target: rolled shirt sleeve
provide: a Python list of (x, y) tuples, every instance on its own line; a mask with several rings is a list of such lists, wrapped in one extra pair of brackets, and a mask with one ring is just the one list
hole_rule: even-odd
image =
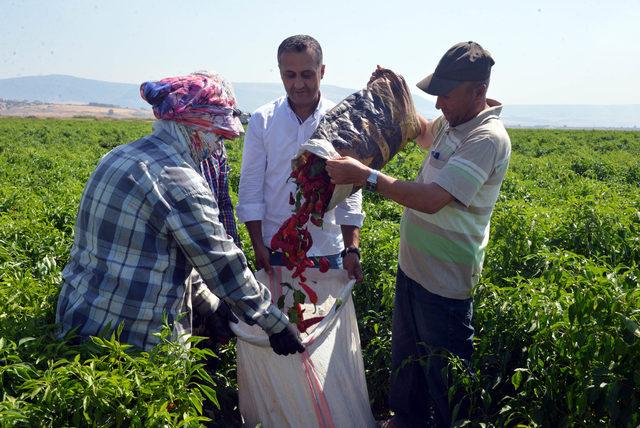
[[(216, 201), (203, 183), (200, 187), (175, 186), (170, 192), (174, 200), (172, 204), (173, 208), (167, 218), (168, 228), (179, 246), (189, 261), (199, 273), (211, 292), (229, 304), (231, 308), (249, 324), (256, 323), (269, 334), (281, 331), (288, 324), (288, 319), (275, 305), (271, 304), (271, 295), (268, 289), (257, 281), (248, 268), (245, 256), (227, 235), (218, 219), (218, 211)], [(196, 176), (181, 180), (174, 177), (173, 182), (197, 181)], [(200, 295), (212, 305), (212, 300), (206, 292)], [(180, 173), (190, 174), (188, 170), (181, 169)], [(201, 299), (196, 305), (203, 304)]]
[(355, 226), (361, 228), (364, 222), (365, 214), (362, 209), (362, 190), (359, 190), (347, 198), (335, 207), (335, 217), (337, 225), (350, 226)]
[(244, 139), (240, 180), (239, 184), (238, 201), (236, 208), (236, 214), (240, 222), (245, 223), (249, 221), (262, 220), (264, 219), (266, 207), (264, 200), (264, 189), (263, 185), (265, 178), (267, 155), (262, 136), (263, 132), (263, 119), (261, 115), (254, 114), (250, 119)]

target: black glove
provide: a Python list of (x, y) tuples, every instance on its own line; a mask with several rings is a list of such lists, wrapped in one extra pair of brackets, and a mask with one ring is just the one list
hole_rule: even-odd
[(272, 348), (277, 355), (285, 355), (294, 354), (298, 352), (303, 353), (305, 349), (301, 342), (299, 337), (296, 331), (292, 325), (288, 324), (282, 331), (269, 336), (269, 341)]
[(238, 323), (238, 318), (233, 313), (224, 301), (220, 301), (220, 305), (216, 311), (208, 316), (205, 321), (207, 333), (210, 338), (215, 340), (220, 343), (227, 343), (231, 338), (235, 336), (229, 325), (229, 322)]

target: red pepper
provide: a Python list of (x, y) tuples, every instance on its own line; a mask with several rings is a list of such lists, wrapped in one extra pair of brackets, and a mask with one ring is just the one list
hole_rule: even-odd
[(306, 332), (307, 329), (314, 325), (318, 323), (324, 319), (324, 316), (321, 316), (317, 317), (313, 317), (302, 321), (298, 323), (298, 329), (302, 332)]
[(288, 259), (285, 259), (285, 265), (288, 270), (292, 270), (294, 268), (294, 264)]
[(316, 292), (313, 289), (303, 282), (298, 283), (302, 287), (309, 297), (310, 302), (315, 305), (318, 301), (318, 297)]
[(296, 324), (296, 325), (301, 334), (306, 332), (306, 327), (304, 321), (304, 320), (300, 321)]
[(319, 260), (319, 271), (323, 273), (328, 271), (330, 267), (330, 263), (328, 259), (325, 257), (321, 257)]
[(303, 333), (307, 330), (306, 329), (304, 322), (303, 315), (304, 310), (299, 302), (297, 305), (296, 303), (296, 311), (298, 316), (298, 320), (296, 324), (300, 332)]
[(295, 270), (293, 274), (292, 273), (292, 278), (296, 278), (296, 277), (300, 276), (305, 269), (300, 265), (298, 265)]
[[(318, 227), (322, 227), (324, 214), (334, 188), (325, 169), (324, 160), (306, 151), (299, 160), (298, 166), (292, 170), (289, 178), (293, 180), (297, 187), (295, 194), (289, 193), (289, 203), (295, 206), (297, 200), (298, 208), (281, 226), (270, 242), (273, 250), (279, 250), (283, 252), (286, 267), (293, 271), (292, 278), (300, 277), (300, 283), (312, 304), (316, 304), (318, 300), (317, 293), (306, 284), (306, 278), (303, 274), (306, 269), (314, 266), (314, 262), (306, 254), (314, 243), (307, 227), (309, 221)], [(324, 258), (319, 261), (320, 272), (327, 272), (330, 263)], [(301, 307), (291, 308), (302, 319), (302, 311)], [(305, 325), (300, 325), (302, 333), (306, 329)]]

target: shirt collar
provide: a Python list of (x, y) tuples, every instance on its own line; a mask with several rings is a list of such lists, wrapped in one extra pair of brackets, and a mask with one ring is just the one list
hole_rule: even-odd
[(193, 169), (198, 170), (198, 168), (193, 159), (189, 150), (188, 143), (182, 138), (176, 135), (172, 135), (170, 131), (163, 127), (154, 128), (152, 135), (160, 140), (167, 145), (173, 147), (178, 153)]
[[(321, 91), (319, 94), (320, 99), (314, 111), (310, 116), (315, 120), (319, 119), (322, 115), (321, 112), (324, 111), (323, 106), (324, 102), (324, 98), (322, 96)], [(299, 118), (295, 112), (294, 112), (289, 103), (288, 97), (285, 94), (284, 99), (284, 103), (287, 110), (293, 119), (294, 118), (300, 124), (305, 123), (303, 122), (301, 123)], [(309, 120), (309, 118), (306, 119)]]
[(503, 105), (499, 102), (492, 99), (487, 99), (488, 108), (480, 112), (477, 116), (466, 122), (455, 127), (450, 127), (450, 130), (461, 137), (467, 134), (487, 121), (490, 120), (499, 118)]

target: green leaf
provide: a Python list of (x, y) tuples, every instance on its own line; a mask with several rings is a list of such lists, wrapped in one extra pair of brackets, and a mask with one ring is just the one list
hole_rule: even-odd
[(207, 385), (201, 384), (197, 384), (200, 389), (215, 406), (220, 410), (220, 406), (217, 397), (216, 391)]
[(522, 373), (521, 371), (516, 369), (516, 370), (511, 377), (511, 382), (515, 389), (516, 390), (518, 390), (522, 380)]
[(290, 307), (287, 314), (289, 319), (289, 322), (293, 324), (297, 324), (300, 320), (299, 321), (299, 316), (297, 311), (295, 307)]
[(35, 340), (35, 338), (31, 337), (24, 337), (19, 340), (18, 345), (19, 346), (23, 345), (25, 343)]
[(620, 411), (620, 399), (619, 401), (620, 386), (617, 382), (613, 382), (615, 383), (610, 384), (607, 391), (606, 401), (608, 412), (610, 417), (614, 422), (618, 418)]
[(202, 414), (202, 404), (200, 400), (192, 394), (189, 395), (189, 400), (191, 404), (195, 407), (198, 413), (198, 414)]
[(301, 291), (295, 288), (293, 298), (294, 296), (294, 305), (297, 304), (304, 304), (306, 300), (306, 295)]
[(639, 338), (640, 338), (640, 326), (633, 320), (623, 315), (621, 315), (625, 324), (626, 328), (635, 336)]

